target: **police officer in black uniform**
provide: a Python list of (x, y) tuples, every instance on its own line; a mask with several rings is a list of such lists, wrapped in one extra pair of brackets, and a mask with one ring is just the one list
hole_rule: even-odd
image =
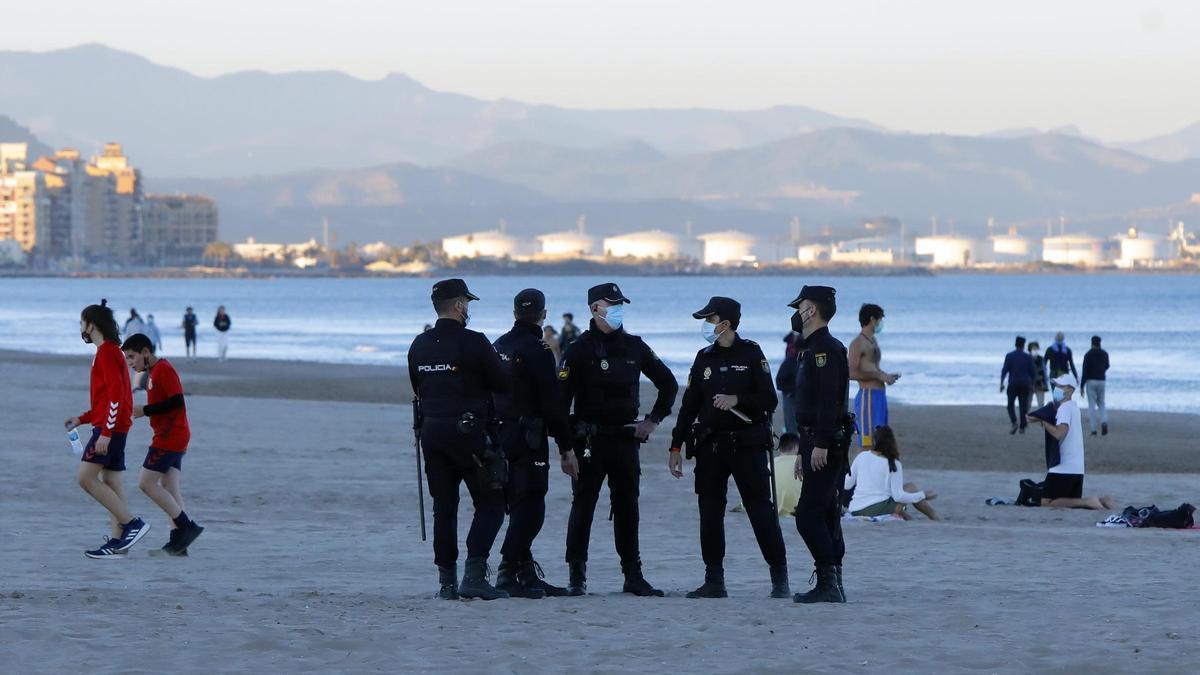
[(840, 524), (841, 510), (839, 495), (846, 473), (850, 431), (846, 427), (847, 395), (849, 374), (846, 347), (829, 333), (828, 324), (836, 312), (836, 290), (822, 286), (804, 286), (798, 297), (788, 305), (796, 310), (791, 320), (793, 330), (802, 334), (795, 391), (797, 425), (801, 442), (796, 464), (796, 474), (803, 477), (801, 495), (795, 511), (796, 525), (813, 558), (817, 583), (813, 590), (793, 596), (798, 603), (846, 602), (841, 579), (841, 569), (845, 548)]
[[(630, 302), (615, 283), (604, 283), (588, 290), (588, 301), (592, 316), (589, 327), (570, 348), (558, 373), (567, 407), (574, 401), (573, 432), (574, 451), (563, 454), (563, 469), (570, 475), (577, 470), (578, 478), (573, 481), (573, 500), (567, 529), (566, 558), (570, 571), (569, 596), (586, 594), (586, 563), (594, 510), (606, 476), (609, 483), (615, 542), (625, 579), (622, 591), (640, 596), (663, 596), (663, 591), (653, 588), (642, 575), (638, 533), (639, 519), (638, 502), (640, 479), (639, 447), (670, 412), (679, 388), (672, 373), (641, 338), (627, 333), (623, 327), (625, 305)], [(652, 411), (638, 422), (640, 377), (644, 373), (659, 390)]]
[(509, 465), (508, 501), (509, 507), (509, 524), (501, 550), (502, 561), (498, 569), (496, 587), (514, 597), (537, 598), (566, 595), (566, 589), (543, 581), (541, 567), (533, 560), (531, 546), (544, 524), (549, 467), (548, 435), (554, 438), (560, 454), (571, 450), (566, 411), (556, 377), (557, 361), (552, 350), (543, 340), (542, 325), (546, 318), (545, 295), (538, 289), (524, 289), (514, 297), (514, 327), (493, 343), (512, 384), (511, 393), (495, 396), (497, 414), (501, 423), (500, 437)]
[(763, 556), (769, 566), (773, 598), (790, 598), (785, 547), (773, 499), (769, 472), (773, 447), (771, 421), (778, 401), (769, 365), (758, 343), (743, 339), (736, 333), (741, 317), (740, 303), (727, 297), (714, 297), (692, 317), (703, 320), (702, 333), (710, 345), (699, 351), (690, 371), (668, 457), (668, 468), (676, 478), (683, 477), (681, 448), (686, 442), (696, 459), (695, 486), (699, 504), (701, 548), (706, 570), (704, 584), (686, 595), (690, 598), (726, 598), (723, 563), (725, 548), (724, 518), (729, 477), (734, 478)]
[[(446, 599), (469, 598), (495, 599), (509, 596), (488, 583), (487, 558), (504, 518), (505, 507), (503, 455), (489, 437), (488, 425), (492, 414), (492, 394), (507, 392), (510, 384), (495, 350), (484, 334), (467, 329), (470, 302), (478, 299), (461, 279), (449, 279), (434, 284), (431, 297), (438, 318), (434, 327), (415, 338), (408, 352), (408, 370), (421, 413), (419, 430), (434, 515), (434, 552), (440, 580), (439, 596)], [(468, 553), (461, 585), (457, 587), (457, 516), (460, 485), (464, 481), (473, 499), (475, 512), (466, 541)]]

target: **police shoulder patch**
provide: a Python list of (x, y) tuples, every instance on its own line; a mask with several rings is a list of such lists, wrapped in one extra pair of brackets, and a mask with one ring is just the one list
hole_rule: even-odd
[(815, 362), (818, 367), (824, 367), (827, 362), (827, 353), (816, 353), (815, 356)]
[(761, 360), (761, 366), (764, 372), (770, 374), (770, 367), (768, 362), (765, 358)]

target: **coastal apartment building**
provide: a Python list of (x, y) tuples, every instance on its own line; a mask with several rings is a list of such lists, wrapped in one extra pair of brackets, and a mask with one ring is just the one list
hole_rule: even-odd
[(159, 263), (173, 263), (188, 262), (200, 259), (207, 245), (217, 240), (218, 224), (218, 213), (215, 201), (211, 198), (199, 195), (150, 195), (145, 196), (142, 212), (142, 248), (147, 259)]
[(112, 261), (125, 262), (142, 257), (141, 242), (143, 196), (140, 170), (131, 166), (119, 143), (106, 143), (101, 155), (95, 157), (84, 166), (86, 177), (83, 194), (85, 217), (82, 230), (82, 255), (89, 257), (102, 257)]
[(27, 143), (2, 143), (0, 147), (0, 240), (14, 240), (26, 254), (38, 247), (45, 247), (49, 238), (50, 206), (42, 175), (26, 165)]

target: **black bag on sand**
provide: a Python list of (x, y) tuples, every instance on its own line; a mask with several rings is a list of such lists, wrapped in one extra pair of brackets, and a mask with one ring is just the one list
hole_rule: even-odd
[(1017, 505), (1033, 507), (1040, 507), (1043, 493), (1043, 484), (1029, 479), (1022, 479), (1019, 484), (1019, 494), (1016, 501)]
[(1185, 529), (1194, 526), (1194, 520), (1193, 515), (1196, 508), (1187, 502), (1174, 509), (1167, 511), (1163, 511), (1155, 509), (1142, 520), (1141, 527), (1150, 527), (1174, 529)]

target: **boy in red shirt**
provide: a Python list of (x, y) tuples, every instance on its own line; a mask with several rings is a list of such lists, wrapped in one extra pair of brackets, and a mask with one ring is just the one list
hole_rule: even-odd
[(190, 431), (187, 418), (182, 386), (177, 373), (168, 360), (155, 357), (153, 342), (145, 334), (136, 334), (129, 337), (121, 347), (129, 366), (139, 373), (149, 372), (146, 405), (133, 407), (133, 418), (148, 416), (154, 433), (139, 481), (139, 488), (167, 514), (171, 521), (170, 539), (161, 549), (169, 555), (186, 556), (188, 548), (204, 529), (189, 518), (184, 511), (184, 502), (180, 492), (181, 464), (190, 439)]
[(99, 559), (122, 555), (145, 535), (150, 526), (130, 513), (124, 493), (121, 476), (125, 468), (124, 455), (126, 436), (131, 424), (132, 395), (128, 369), (119, 345), (119, 331), (111, 309), (103, 299), (100, 304), (87, 306), (81, 313), (80, 325), (81, 337), (85, 343), (96, 345), (96, 353), (92, 364), (90, 380), (90, 410), (65, 421), (68, 431), (82, 424), (90, 424), (94, 430), (82, 456), (78, 479), (80, 487), (108, 510), (112, 518), (113, 536), (99, 549), (85, 551), (86, 557)]

